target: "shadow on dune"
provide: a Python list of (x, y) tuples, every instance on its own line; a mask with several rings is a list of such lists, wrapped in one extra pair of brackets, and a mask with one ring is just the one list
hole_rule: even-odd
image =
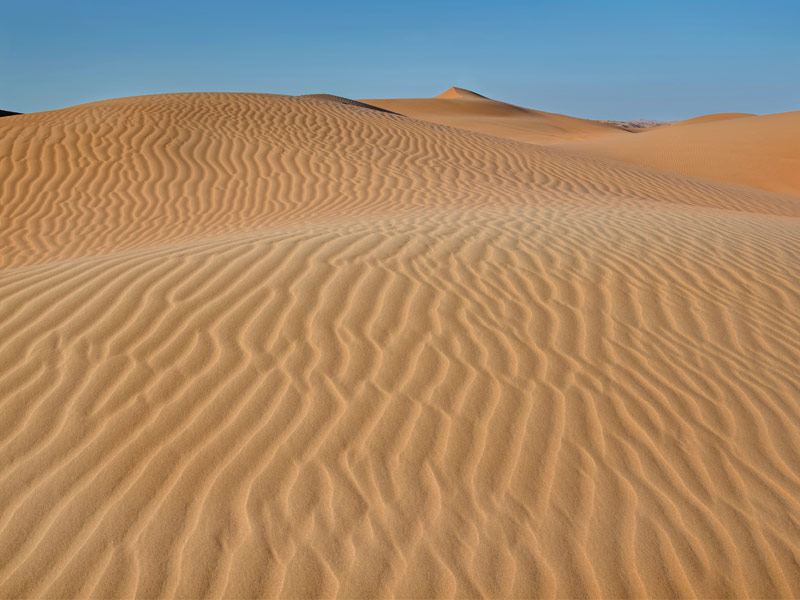
[(401, 113), (399, 113), (366, 103), (330, 94), (309, 94), (305, 95), (299, 95), (298, 98), (326, 101), (335, 103), (355, 106), (370, 109), (381, 112), (398, 115)]

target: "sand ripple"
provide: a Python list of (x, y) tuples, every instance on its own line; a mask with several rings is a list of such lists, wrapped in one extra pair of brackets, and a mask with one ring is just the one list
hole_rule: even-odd
[(4, 119), (0, 126), (0, 499), (0, 597), (215, 597), (795, 596), (800, 595), (800, 383), (799, 207), (788, 197), (603, 161), (443, 127), (325, 99), (219, 94), (134, 98)]

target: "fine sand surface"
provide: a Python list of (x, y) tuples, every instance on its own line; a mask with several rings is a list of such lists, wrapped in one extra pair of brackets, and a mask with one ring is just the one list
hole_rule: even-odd
[(587, 139), (626, 132), (620, 126), (558, 114), (545, 112), (521, 107), (490, 99), (468, 90), (453, 87), (433, 98), (391, 99), (363, 100), (368, 104), (408, 116), (413, 118), (524, 142), (543, 144)]
[(726, 120), (744, 117), (757, 116), (751, 113), (713, 113), (692, 118), (670, 124), (673, 126), (682, 126), (690, 124), (704, 123), (716, 121)]
[(758, 116), (736, 113), (708, 115), (633, 135), (610, 137), (564, 144), (571, 150), (689, 175), (760, 188), (771, 191), (800, 196), (800, 111)]
[[(800, 586), (800, 198), (667, 172), (433, 124), (322, 96), (301, 98), (251, 94), (179, 94), (107, 101), (0, 120), (0, 597), (651, 597), (798, 597)], [(764, 117), (745, 117), (678, 128), (728, 126)], [(637, 139), (657, 132), (614, 134)]]

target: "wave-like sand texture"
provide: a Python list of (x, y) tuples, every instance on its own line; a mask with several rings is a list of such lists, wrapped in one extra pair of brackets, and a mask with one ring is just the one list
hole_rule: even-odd
[(800, 361), (800, 209), (795, 198), (663, 173), (434, 125), (330, 99), (230, 94), (137, 97), (2, 119), (0, 137), (0, 597), (213, 597), (796, 596), (800, 594), (800, 389), (796, 368)]

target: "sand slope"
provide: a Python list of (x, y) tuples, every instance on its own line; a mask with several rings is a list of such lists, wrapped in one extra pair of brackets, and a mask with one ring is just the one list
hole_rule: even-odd
[(745, 117), (756, 116), (752, 113), (713, 113), (711, 114), (703, 115), (685, 120), (670, 124), (674, 127), (678, 127), (686, 125), (704, 123), (734, 119)]
[(569, 149), (684, 174), (755, 187), (776, 192), (800, 196), (800, 111), (758, 116), (738, 114), (708, 115), (631, 136), (617, 136), (566, 144)]
[(640, 168), (427, 123), (329, 99), (236, 94), (191, 94), (121, 99), (2, 120), (0, 139), (0, 597), (431, 597), (726, 596), (787, 597), (800, 595), (800, 395), (796, 367), (800, 360), (800, 209), (795, 198)]
[(434, 98), (408, 99), (382, 99), (364, 100), (366, 103), (414, 118), (450, 126), (524, 142), (544, 144), (572, 140), (579, 140), (624, 132), (621, 128), (614, 125), (558, 114), (529, 109), (490, 99), (462, 88), (452, 87)]

